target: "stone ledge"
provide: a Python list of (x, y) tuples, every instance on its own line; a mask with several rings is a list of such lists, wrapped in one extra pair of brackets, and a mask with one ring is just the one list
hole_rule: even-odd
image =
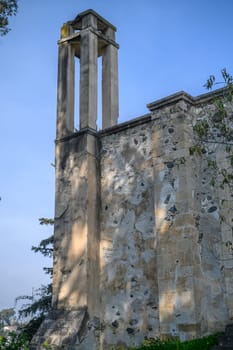
[(115, 31), (117, 31), (117, 28), (104, 18), (95, 11), (93, 9), (89, 9), (85, 11), (84, 11), (76, 16), (76, 18), (72, 21), (70, 21), (70, 23), (76, 30), (80, 30), (82, 29), (81, 24), (82, 18), (87, 15), (90, 14), (91, 14), (97, 18), (98, 28), (103, 30), (109, 27)]
[[(222, 97), (228, 90), (228, 88), (223, 88), (193, 97), (184, 91), (181, 91), (151, 103), (147, 104), (148, 109), (152, 112), (156, 111), (164, 107), (169, 106), (178, 102), (183, 101), (187, 103), (197, 107), (204, 103), (209, 102), (219, 97)], [(57, 143), (64, 142), (74, 138), (78, 137), (83, 134), (87, 133), (96, 136), (100, 138), (109, 135), (131, 128), (147, 123), (155, 119), (150, 113), (143, 115), (119, 124), (112, 126), (108, 128), (97, 131), (90, 128), (86, 128), (79, 131), (73, 133), (55, 141)]]
[(98, 131), (98, 134), (100, 137), (113, 134), (127, 129), (130, 128), (144, 124), (149, 122), (152, 120), (151, 115), (152, 114), (146, 114), (144, 115), (130, 120), (102, 130)]
[(228, 87), (225, 87), (203, 94), (194, 97), (184, 91), (180, 91), (176, 93), (155, 101), (151, 103), (147, 104), (147, 108), (152, 112), (169, 105), (174, 104), (180, 101), (183, 101), (190, 104), (194, 106), (198, 106), (204, 103), (206, 103), (216, 98), (221, 97), (228, 91)]

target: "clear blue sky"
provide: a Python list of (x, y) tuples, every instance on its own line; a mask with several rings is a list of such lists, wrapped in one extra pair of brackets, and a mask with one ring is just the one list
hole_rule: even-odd
[(49, 164), (54, 162), (54, 149), (56, 105), (57, 59), (57, 42), (59, 38), (61, 24), (72, 19), (79, 13), (91, 7), (118, 28), (117, 41), (120, 45), (119, 56), (120, 120), (124, 121), (147, 113), (146, 104), (183, 89), (194, 96), (205, 92), (203, 85), (210, 74), (217, 74), (224, 67), (233, 74), (233, 25), (232, 20), (233, 0), (78, 0), (19, 0), (19, 14), (10, 21), (12, 30), (6, 37), (0, 38), (0, 143), (1, 160), (0, 183), (0, 237), (1, 241), (0, 260), (0, 308), (11, 307), (16, 296), (31, 293), (32, 287), (36, 288), (46, 280), (41, 267), (48, 264), (43, 257), (30, 251), (30, 247), (38, 243), (43, 238), (47, 237), (50, 232), (39, 225), (38, 218), (44, 216), (53, 217), (54, 201), (54, 168)]

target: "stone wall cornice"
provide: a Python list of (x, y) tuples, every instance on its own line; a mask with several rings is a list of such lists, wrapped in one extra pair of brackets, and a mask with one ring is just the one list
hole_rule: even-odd
[(180, 101), (183, 101), (191, 105), (196, 106), (210, 102), (219, 97), (223, 97), (228, 90), (227, 86), (210, 92), (193, 97), (184, 91), (181, 91), (161, 99), (155, 101), (151, 103), (147, 104), (147, 108), (152, 112), (153, 112), (164, 107), (174, 104)]
[(82, 19), (83, 17), (89, 14), (91, 14), (96, 17), (98, 22), (98, 26), (103, 29), (110, 27), (112, 30), (117, 31), (117, 28), (104, 18), (95, 11), (93, 9), (89, 9), (85, 11), (84, 11), (77, 16), (76, 17), (73, 21), (70, 21), (70, 23), (74, 28), (79, 30), (81, 29), (81, 25)]
[(228, 87), (223, 87), (225, 88), (222, 88), (212, 91), (211, 92), (199, 95), (194, 98), (195, 102), (195, 106), (199, 106), (199, 105), (214, 101), (214, 99), (223, 97), (227, 92), (231, 92), (230, 91)]
[(168, 96), (164, 98), (157, 100), (151, 103), (147, 104), (147, 108), (152, 112), (154, 112), (154, 111), (172, 104), (174, 104), (180, 101), (184, 101), (190, 104), (194, 104), (194, 100), (195, 101), (193, 97), (185, 92), (186, 91), (180, 91), (176, 93)]
[(55, 142), (56, 144), (66, 142), (72, 139), (76, 138), (85, 134), (88, 134), (94, 136), (98, 136), (98, 132), (96, 130), (89, 128), (85, 128), (81, 130), (73, 133), (64, 137), (55, 140)]
[(87, 28), (83, 30), (81, 35), (81, 32), (77, 32), (73, 33), (66, 37), (59, 40), (58, 40), (57, 44), (60, 45), (65, 44), (63, 43), (79, 44), (81, 39), (81, 36), (83, 33), (91, 32), (95, 34), (98, 37), (106, 43), (104, 44), (112, 45), (119, 49), (119, 44), (105, 35), (91, 27), (87, 27)]
[[(228, 90), (228, 88), (221, 88), (211, 92), (199, 95), (194, 97), (183, 91), (178, 92), (167, 97), (163, 98), (151, 103), (147, 104), (147, 106), (151, 112), (157, 111), (162, 108), (173, 105), (181, 101), (183, 101), (195, 107), (211, 102), (213, 102), (216, 98), (220, 98), (224, 96)], [(127, 129), (135, 127), (149, 122), (155, 119), (150, 112), (144, 115), (127, 121), (104, 129), (99, 131), (89, 128), (87, 128), (80, 130), (60, 139), (55, 140), (56, 144), (57, 143), (65, 142), (69, 140), (80, 136), (86, 133), (93, 135), (100, 138), (109, 135), (117, 133)]]
[(144, 115), (128, 121), (121, 123), (116, 125), (99, 131), (98, 134), (100, 137), (109, 135), (120, 132), (121, 131), (138, 126), (149, 122), (152, 120), (151, 113), (150, 115), (149, 113)]

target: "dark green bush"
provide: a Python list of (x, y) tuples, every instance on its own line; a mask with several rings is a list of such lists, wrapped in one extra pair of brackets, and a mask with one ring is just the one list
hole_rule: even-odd
[(168, 340), (164, 341), (160, 340), (145, 340), (145, 342), (140, 347), (136, 348), (131, 348), (128, 350), (210, 350), (213, 345), (217, 344), (217, 339), (218, 335), (213, 335), (199, 339), (194, 339), (189, 341), (181, 342), (178, 340)]
[(29, 343), (26, 335), (23, 333), (18, 334), (14, 332), (10, 332), (10, 333), (4, 336), (0, 336), (0, 350), (29, 350)]

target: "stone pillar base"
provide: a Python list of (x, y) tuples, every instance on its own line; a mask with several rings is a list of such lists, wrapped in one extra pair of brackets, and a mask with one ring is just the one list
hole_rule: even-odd
[(91, 321), (86, 307), (82, 307), (77, 310), (73, 310), (69, 311), (65, 310), (52, 310), (42, 324), (36, 334), (33, 338), (30, 345), (30, 350), (40, 350), (44, 349), (44, 344), (48, 344), (53, 350), (97, 350), (99, 347), (99, 336), (101, 325), (99, 318), (95, 317)]

